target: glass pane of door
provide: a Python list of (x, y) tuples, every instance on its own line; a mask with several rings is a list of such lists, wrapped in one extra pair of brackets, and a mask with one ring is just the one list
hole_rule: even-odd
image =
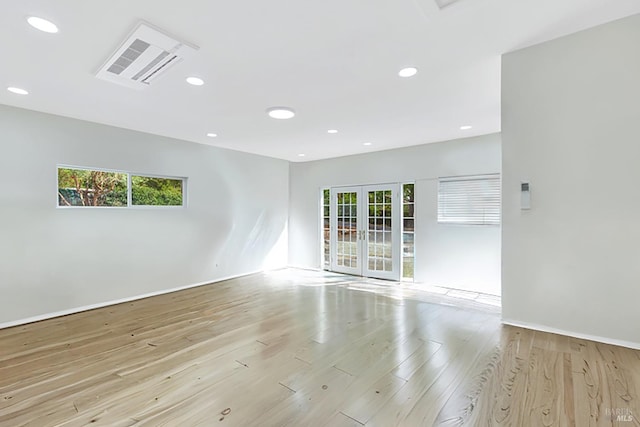
[(338, 265), (353, 268), (358, 268), (357, 249), (357, 198), (357, 192), (348, 192), (344, 193), (338, 193), (337, 216), (337, 239), (338, 247), (336, 252)]
[(398, 185), (365, 186), (366, 216), (365, 251), (366, 259), (364, 276), (395, 280), (399, 280), (400, 276), (399, 256), (400, 248), (400, 230), (399, 213), (400, 203), (398, 191)]
[(331, 212), (332, 232), (331, 241), (332, 245), (331, 249), (332, 257), (332, 270), (352, 274), (361, 275), (359, 228), (358, 213), (358, 208), (360, 188), (358, 187), (349, 188), (331, 189)]
[(392, 271), (391, 210), (391, 190), (368, 191), (368, 231), (369, 235), (368, 242), (367, 259), (369, 271)]

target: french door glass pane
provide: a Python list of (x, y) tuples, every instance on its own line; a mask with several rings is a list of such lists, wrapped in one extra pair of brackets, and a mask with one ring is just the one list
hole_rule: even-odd
[(357, 251), (357, 211), (356, 207), (357, 203), (357, 193), (353, 192), (339, 193), (337, 195), (337, 238), (336, 259), (339, 266), (354, 268), (358, 268)]
[(393, 267), (392, 248), (392, 191), (389, 190), (377, 191), (369, 191), (367, 199), (368, 205), (368, 218), (367, 222), (368, 226), (368, 234), (367, 263), (369, 270), (391, 272)]

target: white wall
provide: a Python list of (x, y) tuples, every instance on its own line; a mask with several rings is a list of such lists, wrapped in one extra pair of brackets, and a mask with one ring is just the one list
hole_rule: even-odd
[(314, 268), (320, 268), (319, 193), (321, 187), (415, 181), (416, 213), (416, 256), (415, 279), (419, 282), (463, 289), (473, 289), (495, 294), (500, 294), (500, 230), (498, 226), (488, 227), (443, 225), (437, 223), (437, 177), (492, 173), (500, 172), (500, 134), (478, 137), (319, 161), (290, 164), (290, 210), (289, 259), (290, 265)]
[[(502, 118), (503, 162), (503, 317), (508, 321), (623, 342), (640, 347), (640, 222), (640, 129), (640, 14), (628, 18), (553, 41), (505, 55), (503, 59), (503, 114)], [(531, 180), (532, 210), (519, 210), (519, 184), (520, 180)]]
[[(0, 106), (0, 224), (0, 324), (40, 315), (218, 279), (262, 269), (267, 259), (270, 267), (286, 266), (288, 187), (288, 162), (44, 114)], [(188, 177), (188, 207), (184, 209), (56, 209), (56, 167), (57, 163), (83, 166), (109, 168), (144, 173)]]

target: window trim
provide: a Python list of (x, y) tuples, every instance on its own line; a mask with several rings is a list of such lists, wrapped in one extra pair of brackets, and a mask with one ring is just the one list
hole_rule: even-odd
[[(188, 207), (188, 198), (187, 185), (188, 177), (182, 176), (176, 176), (134, 172), (123, 170), (99, 167), (81, 166), (66, 164), (56, 164), (54, 182), (56, 187), (54, 193), (56, 197), (55, 202), (57, 209), (115, 209), (119, 210), (128, 209), (138, 209), (142, 210), (153, 209), (184, 209)], [(58, 189), (58, 173), (59, 169), (71, 169), (91, 171), (96, 171), (112, 173), (119, 173), (127, 175), (127, 206), (67, 206), (59, 204)], [(160, 178), (177, 180), (181, 180), (182, 184), (182, 205), (132, 205), (132, 186), (131, 177), (136, 176), (155, 178)]]

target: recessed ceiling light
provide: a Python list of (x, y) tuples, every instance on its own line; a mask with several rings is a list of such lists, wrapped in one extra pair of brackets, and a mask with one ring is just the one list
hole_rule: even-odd
[(293, 109), (286, 107), (272, 107), (266, 110), (269, 116), (275, 119), (289, 119), (295, 117), (295, 112)]
[(30, 93), (26, 90), (21, 88), (15, 87), (8, 87), (7, 90), (15, 94), (24, 95), (26, 95)]
[(47, 20), (37, 17), (34, 16), (27, 18), (27, 22), (33, 27), (41, 31), (49, 33), (56, 33), (59, 31), (57, 26), (53, 23)]
[(200, 78), (192, 76), (191, 76), (187, 78), (186, 79), (187, 83), (188, 83), (195, 86), (201, 86), (204, 84), (204, 80), (203, 80)]
[(303, 153), (299, 154), (298, 153), (298, 157), (305, 157), (305, 154), (301, 154)]
[(460, 129), (461, 130), (467, 130), (472, 129), (472, 126), (468, 125), (463, 125), (465, 126), (461, 126)]
[(334, 134), (338, 133), (338, 130), (332, 129), (331, 129), (327, 131), (330, 134)]
[(370, 142), (366, 142), (362, 144), (365, 146), (370, 146), (373, 144)]
[(206, 136), (209, 137), (214, 138), (218, 136), (216, 133), (207, 133)]
[(400, 70), (398, 74), (401, 77), (410, 77), (414, 76), (417, 72), (418, 71), (417, 68), (413, 67), (408, 67)]

